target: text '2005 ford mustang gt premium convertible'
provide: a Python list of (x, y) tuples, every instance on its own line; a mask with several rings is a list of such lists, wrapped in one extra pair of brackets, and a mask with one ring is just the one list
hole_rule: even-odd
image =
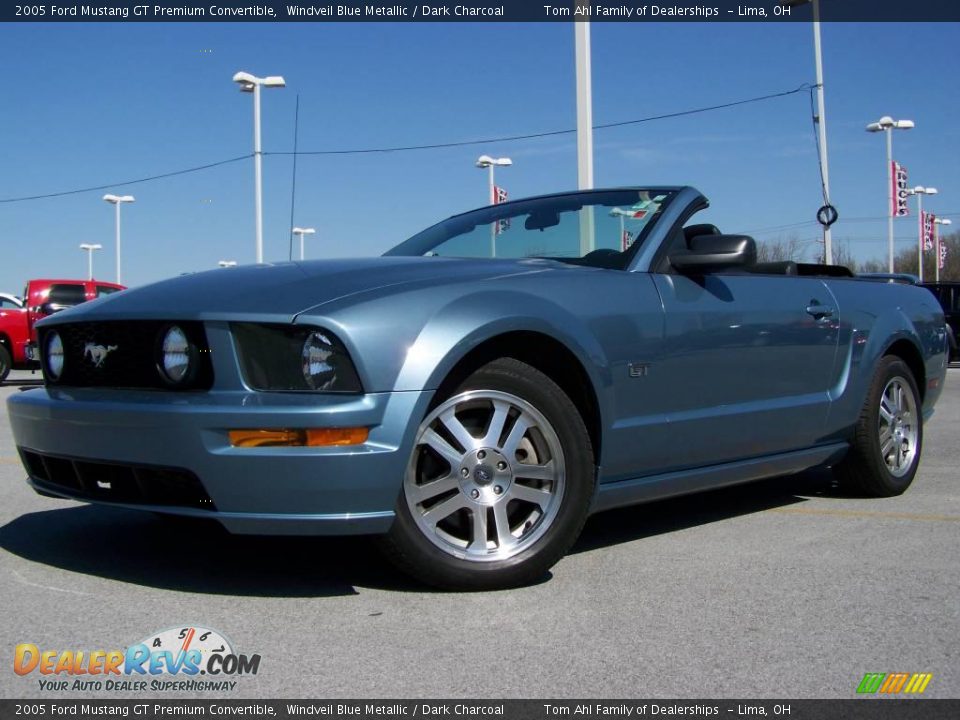
[(855, 493), (892, 496), (908, 488), (918, 468), (924, 429), (945, 379), (947, 342), (942, 310), (926, 289), (853, 278), (842, 269), (785, 262), (758, 264), (754, 240), (689, 221), (708, 201), (690, 186), (587, 191), (525, 199), (458, 215), (425, 230), (378, 258), (261, 265), (182, 276), (79, 306), (42, 321), (39, 340), (45, 385), (7, 400), (14, 437), (31, 484), (41, 494), (218, 520), (231, 532), (265, 534), (379, 534), (390, 558), (423, 581), (450, 589), (509, 587), (537, 580), (570, 548), (590, 512), (824, 466)]

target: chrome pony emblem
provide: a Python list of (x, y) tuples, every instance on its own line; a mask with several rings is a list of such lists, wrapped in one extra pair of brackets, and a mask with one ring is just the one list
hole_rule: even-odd
[(89, 357), (96, 368), (101, 367), (107, 356), (111, 352), (117, 349), (117, 345), (104, 346), (89, 342), (85, 344), (84, 353), (84, 358)]

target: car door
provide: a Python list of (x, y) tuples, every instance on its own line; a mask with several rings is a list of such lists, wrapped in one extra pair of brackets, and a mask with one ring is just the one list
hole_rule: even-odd
[(664, 334), (661, 357), (651, 372), (657, 379), (646, 387), (649, 402), (662, 408), (671, 431), (667, 442), (678, 467), (695, 467), (803, 448), (816, 443), (829, 409), (828, 391), (833, 381), (838, 348), (839, 307), (824, 282), (814, 277), (748, 274), (710, 274), (698, 277), (664, 273), (652, 275), (664, 309)]

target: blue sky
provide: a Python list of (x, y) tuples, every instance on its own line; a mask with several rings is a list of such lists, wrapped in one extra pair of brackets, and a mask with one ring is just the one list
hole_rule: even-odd
[[(300, 150), (378, 147), (464, 140), (570, 128), (575, 126), (573, 32), (571, 24), (241, 24), (117, 24), (7, 24), (0, 27), (0, 61), (5, 78), (0, 115), (0, 199), (67, 190), (163, 173), (246, 154), (252, 150), (252, 101), (230, 81), (234, 71), (285, 75), (288, 88), (263, 92), (263, 150), (291, 151), (295, 100), (300, 93)], [(863, 131), (866, 123), (886, 114), (915, 120), (916, 130), (894, 134), (894, 155), (910, 170), (910, 184), (933, 185), (941, 191), (924, 208), (960, 219), (960, 115), (958, 26), (954, 24), (839, 23), (822, 26), (832, 197), (842, 216), (833, 233), (861, 259), (886, 257), (883, 138)], [(797, 236), (815, 256), (819, 227), (811, 224), (774, 231), (767, 228), (812, 221), (820, 199), (809, 98), (803, 93), (753, 105), (595, 132), (595, 185), (693, 184), (712, 199), (704, 217), (728, 231), (752, 231), (759, 240)], [(513, 198), (576, 187), (575, 136), (566, 136), (408, 153), (300, 157), (294, 224), (317, 227), (306, 254), (311, 258), (378, 254), (438, 219), (487, 203), (486, 175), (472, 165), (480, 153), (513, 157), (514, 166), (497, 174)], [(592, 24), (594, 121), (599, 124), (717, 104), (787, 90), (814, 80), (812, 32), (808, 22), (748, 24)], [(197, 173), (110, 190), (137, 196), (123, 214), (124, 283), (135, 286), (184, 272), (214, 268), (219, 260), (254, 261), (252, 159)], [(79, 243), (103, 243), (95, 259), (95, 275), (113, 280), (113, 213), (99, 192), (0, 205), (0, 290), (18, 292), (29, 277), (85, 275), (86, 260)], [(265, 259), (287, 259), (292, 160), (287, 155), (264, 158)], [(896, 222), (898, 248), (916, 241), (915, 217)]]

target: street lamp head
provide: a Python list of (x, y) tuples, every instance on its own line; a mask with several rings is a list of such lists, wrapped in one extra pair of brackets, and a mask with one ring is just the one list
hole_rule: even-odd
[(950, 225), (952, 224), (952, 220), (948, 218), (935, 218), (934, 221), (936, 224), (945, 225)]
[(481, 155), (476, 162), (476, 167), (481, 168), (487, 168), (493, 166), (511, 166), (513, 161), (509, 158), (494, 158), (488, 155)]
[(218, 260), (218, 266), (222, 268), (237, 267), (237, 262), (233, 260)]
[(79, 245), (80, 249), (90, 251), (102, 249), (102, 244), (93, 244), (83, 243)]
[(313, 228), (306, 228), (294, 227), (292, 230), (293, 233), (302, 235), (307, 234), (313, 234), (317, 231)]
[(129, 202), (134, 202), (135, 200), (134, 196), (129, 195), (119, 196), (112, 194), (105, 194), (102, 199), (110, 203), (115, 204)]
[(935, 188), (930, 188), (918, 185), (905, 191), (909, 195), (929, 195), (938, 194), (938, 190)]
[(905, 130), (914, 128), (916, 124), (911, 120), (895, 120), (889, 116), (883, 116), (878, 121), (870, 123), (866, 126), (866, 130), (870, 132), (879, 132), (891, 129), (901, 129)]
[(269, 76), (264, 78), (260, 78), (249, 73), (241, 71), (234, 74), (233, 81), (240, 85), (240, 90), (244, 92), (252, 92), (257, 85), (261, 85), (267, 87), (285, 87), (285, 79), (281, 76)]
[(247, 72), (240, 71), (234, 74), (233, 81), (239, 84), (241, 91), (248, 92), (252, 92), (257, 82), (258, 78)]

